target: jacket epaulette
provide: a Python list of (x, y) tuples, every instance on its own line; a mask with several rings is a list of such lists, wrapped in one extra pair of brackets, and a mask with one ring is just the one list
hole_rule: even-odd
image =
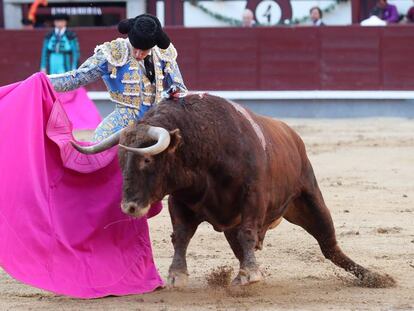
[(118, 67), (122, 66), (128, 61), (129, 53), (129, 46), (127, 40), (123, 38), (119, 38), (99, 45), (95, 48), (94, 53), (101, 52), (104, 56), (107, 61), (112, 65)]
[(159, 58), (160, 59), (164, 61), (171, 62), (176, 60), (178, 53), (177, 55), (177, 51), (172, 43), (171, 43), (167, 49), (161, 49), (156, 46), (153, 49)]
[(72, 40), (77, 38), (77, 36), (75, 32), (68, 30), (67, 29), (65, 33), (69, 40)]

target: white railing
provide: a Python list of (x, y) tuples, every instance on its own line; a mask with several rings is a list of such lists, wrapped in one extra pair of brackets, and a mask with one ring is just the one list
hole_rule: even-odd
[[(396, 99), (414, 99), (414, 91), (208, 91), (207, 93), (229, 99), (250, 100), (272, 100), (287, 99), (298, 100), (302, 99), (306, 100), (323, 99)], [(100, 92), (92, 91), (87, 93), (92, 100), (110, 100), (108, 92)], [(197, 91), (197, 93), (206, 93), (203, 91)]]

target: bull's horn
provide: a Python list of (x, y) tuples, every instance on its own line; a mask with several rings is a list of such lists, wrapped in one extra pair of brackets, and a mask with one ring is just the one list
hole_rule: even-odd
[(120, 144), (119, 146), (127, 150), (138, 154), (145, 155), (155, 155), (160, 153), (167, 149), (170, 143), (170, 136), (169, 132), (165, 129), (161, 127), (156, 127), (150, 126), (147, 133), (149, 137), (153, 138), (153, 139), (157, 140), (157, 143), (151, 146), (143, 148), (138, 148), (130, 147)]
[(105, 151), (106, 150), (118, 144), (119, 142), (120, 137), (121, 133), (124, 129), (123, 129), (119, 131), (101, 141), (94, 145), (88, 146), (82, 146), (77, 144), (76, 142), (72, 141), (71, 142), (72, 145), (75, 149), (84, 154), (94, 154)]

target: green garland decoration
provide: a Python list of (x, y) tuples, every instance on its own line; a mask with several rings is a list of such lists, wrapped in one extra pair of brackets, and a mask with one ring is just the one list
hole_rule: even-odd
[(217, 13), (213, 12), (202, 5), (196, 1), (191, 1), (191, 3), (194, 7), (195, 6), (208, 15), (216, 19), (217, 20), (221, 21), (233, 26), (241, 26), (243, 21), (227, 17)]
[[(224, 22), (232, 26), (240, 26), (242, 25), (242, 21), (240, 20), (225, 16), (218, 13), (216, 13), (208, 9), (202, 5), (196, 0), (193, 0), (189, 2), (194, 6), (198, 8), (206, 14), (214, 18), (219, 21)], [(323, 14), (331, 12), (335, 9), (337, 5), (341, 3), (347, 2), (350, 0), (335, 0), (337, 1), (321, 11)], [(310, 16), (306, 16), (302, 18), (297, 18), (290, 20), (288, 24), (300, 24), (310, 21)], [(256, 26), (268, 26), (266, 25), (259, 24), (256, 20)], [(283, 24), (283, 21), (280, 22)]]

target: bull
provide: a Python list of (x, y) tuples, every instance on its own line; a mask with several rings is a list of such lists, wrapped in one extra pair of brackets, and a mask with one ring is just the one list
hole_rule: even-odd
[(194, 94), (178, 99), (166, 99), (149, 111), (142, 120), (94, 146), (84, 147), (73, 144), (82, 153), (98, 153), (119, 143), (119, 158), (123, 176), (123, 197), (121, 207), (126, 214), (140, 218), (147, 213), (152, 203), (160, 200), (169, 194), (168, 205), (173, 228), (172, 239), (174, 254), (169, 270), (168, 283), (177, 287), (188, 284), (188, 273), (186, 259), (187, 248), (199, 224), (208, 221), (216, 231), (223, 232), (230, 246), (240, 263), (240, 269), (232, 284), (245, 285), (262, 280), (263, 276), (256, 261), (255, 250), (261, 249), (267, 231), (284, 219), (303, 228), (316, 239), (324, 256), (335, 264), (356, 276), (365, 286), (382, 287), (394, 285), (394, 281), (391, 277), (371, 271), (356, 263), (343, 253), (337, 243), (333, 222), (320, 190), (303, 142), (296, 132), (283, 122), (255, 114), (234, 103), (215, 96)]

